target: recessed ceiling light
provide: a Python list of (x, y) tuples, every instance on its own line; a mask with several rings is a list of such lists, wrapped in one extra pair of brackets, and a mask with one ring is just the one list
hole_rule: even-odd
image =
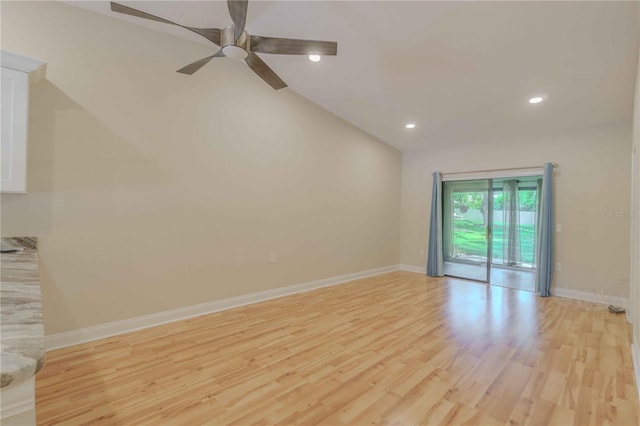
[(544, 100), (543, 97), (538, 96), (530, 98), (528, 102), (532, 104), (536, 104), (542, 102)]
[(410, 129), (412, 129), (416, 127), (416, 124), (414, 123), (407, 123), (406, 125), (405, 123), (405, 128)]
[(309, 56), (309, 60), (311, 60), (313, 62), (317, 62), (321, 60), (321, 56), (316, 54), (312, 54), (310, 55)]

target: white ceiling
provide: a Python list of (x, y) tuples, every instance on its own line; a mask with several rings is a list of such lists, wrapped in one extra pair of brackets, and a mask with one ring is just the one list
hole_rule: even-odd
[[(338, 41), (338, 57), (325, 57), (320, 63), (312, 63), (306, 57), (262, 55), (263, 59), (282, 77), (293, 90), (391, 145), (404, 151), (427, 146), (511, 136), (519, 134), (630, 121), (638, 47), (639, 15), (637, 2), (508, 2), (290, 1), (252, 1), (249, 6), (246, 29), (250, 34)], [(190, 26), (223, 28), (231, 23), (225, 2), (197, 1), (122, 1), (127, 5)], [(201, 43), (209, 43), (186, 30), (110, 12), (108, 2), (68, 2), (73, 4)], [(527, 99), (539, 93), (548, 97), (542, 104), (529, 105)], [(200, 71), (215, 74), (214, 62)], [(410, 131), (403, 128), (409, 120), (418, 126)], [(186, 64), (176, 62), (176, 69)]]

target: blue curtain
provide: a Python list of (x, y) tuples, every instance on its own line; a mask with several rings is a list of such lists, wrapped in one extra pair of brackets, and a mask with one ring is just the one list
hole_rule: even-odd
[(427, 275), (432, 276), (444, 276), (444, 271), (442, 241), (442, 184), (440, 172), (433, 172), (433, 183), (431, 205), (430, 230), (429, 232), (428, 251)]
[(537, 272), (536, 276), (537, 286), (540, 296), (545, 297), (551, 296), (551, 290), (552, 278), (554, 267), (554, 213), (553, 190), (553, 167), (552, 163), (545, 163), (543, 172), (539, 227), (539, 242), (537, 250)]

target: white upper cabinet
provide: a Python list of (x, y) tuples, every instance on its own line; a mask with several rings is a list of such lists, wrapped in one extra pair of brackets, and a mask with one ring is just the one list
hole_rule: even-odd
[(1, 146), (0, 169), (2, 192), (26, 192), (27, 125), (28, 117), (28, 99), (29, 91), (28, 74), (8, 68), (2, 67), (0, 75), (1, 79), (0, 97), (1, 101), (1, 124), (0, 128), (1, 134)]
[(41, 61), (1, 50), (0, 62), (1, 66), (0, 73), (1, 82), (0, 91), (1, 102), (0, 107), (0, 128), (1, 144), (0, 159), (1, 193), (25, 193), (27, 189), (26, 179), (28, 128), (29, 84), (43, 78), (47, 65)]

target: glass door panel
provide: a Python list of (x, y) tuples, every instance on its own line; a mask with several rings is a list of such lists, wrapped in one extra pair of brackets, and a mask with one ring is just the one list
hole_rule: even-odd
[(539, 189), (542, 179), (538, 176), (527, 177), (518, 177), (493, 179), (492, 187), (493, 193), (492, 246), (491, 284), (506, 287), (530, 291), (535, 291), (535, 271), (536, 241), (539, 204)]
[(489, 256), (491, 249), (490, 226), (492, 218), (491, 201), (491, 180), (474, 180), (472, 181), (449, 181), (443, 182), (443, 239), (444, 269), (445, 275), (481, 281), (488, 282), (490, 265)]

